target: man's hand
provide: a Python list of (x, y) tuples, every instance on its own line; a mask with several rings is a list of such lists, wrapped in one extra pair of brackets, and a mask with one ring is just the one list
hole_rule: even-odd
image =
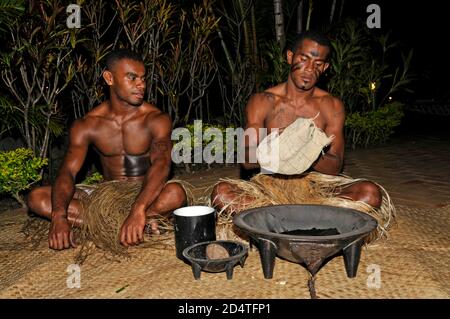
[(122, 245), (127, 246), (132, 245), (136, 245), (143, 241), (143, 233), (145, 225), (146, 216), (144, 211), (142, 212), (132, 211), (123, 224), (121, 228), (120, 235), (120, 241)]
[(70, 248), (70, 246), (74, 247), (76, 246), (73, 241), (73, 234), (67, 218), (62, 216), (56, 216), (51, 218), (52, 219), (48, 237), (49, 242), (49, 246), (51, 249), (60, 250)]

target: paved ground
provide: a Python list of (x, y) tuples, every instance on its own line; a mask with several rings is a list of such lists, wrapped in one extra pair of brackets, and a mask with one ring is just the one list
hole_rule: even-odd
[[(450, 203), (450, 136), (444, 137), (437, 137), (420, 135), (411, 137), (394, 138), (389, 144), (379, 147), (346, 152), (345, 158), (344, 173), (355, 178), (367, 178), (382, 185), (392, 197), (395, 204), (418, 208), (438, 208)], [(188, 181), (197, 187), (196, 193), (199, 194), (222, 177), (239, 178), (239, 167), (235, 166), (214, 168), (188, 174), (180, 172), (175, 177)]]

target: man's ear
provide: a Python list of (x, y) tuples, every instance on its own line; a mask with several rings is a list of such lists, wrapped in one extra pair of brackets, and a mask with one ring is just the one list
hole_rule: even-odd
[(292, 63), (292, 61), (294, 54), (291, 50), (288, 49), (286, 53), (286, 56), (288, 64), (291, 65)]
[(105, 70), (102, 75), (104, 79), (108, 86), (111, 86), (113, 83), (113, 76), (111, 72), (107, 70)]
[(323, 73), (329, 68), (330, 64), (327, 62), (324, 64)]

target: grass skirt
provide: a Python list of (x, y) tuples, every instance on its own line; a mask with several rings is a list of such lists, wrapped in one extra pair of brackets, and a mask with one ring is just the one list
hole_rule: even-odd
[[(354, 209), (368, 214), (375, 218), (378, 222), (378, 226), (376, 230), (370, 234), (366, 240), (368, 243), (387, 236), (389, 228), (394, 224), (395, 214), (395, 208), (387, 191), (380, 185), (375, 183), (381, 191), (382, 195), (382, 203), (380, 208), (375, 208), (361, 201), (355, 201), (335, 196), (340, 189), (362, 181), (368, 181), (365, 179), (354, 179), (347, 176), (341, 175), (336, 176), (323, 174), (316, 172), (299, 175), (271, 175), (259, 174), (253, 177), (250, 181), (231, 179), (220, 179), (238, 188), (237, 196), (232, 202), (227, 204), (219, 213), (218, 232), (218, 238), (230, 238), (236, 230), (232, 230), (232, 217), (239, 211), (233, 211), (233, 207), (242, 207), (242, 209), (248, 209), (272, 205), (293, 204), (320, 204)], [(250, 197), (255, 199), (249, 203), (247, 199)]]

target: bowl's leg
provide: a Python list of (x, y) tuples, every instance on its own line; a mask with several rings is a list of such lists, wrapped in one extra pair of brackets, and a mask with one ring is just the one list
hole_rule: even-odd
[(227, 266), (226, 271), (226, 275), (228, 280), (231, 280), (233, 275), (234, 264), (231, 263)]
[(254, 251), (255, 250), (255, 246), (257, 246), (257, 244), (256, 244), (254, 239), (251, 237), (249, 237), (249, 245), (250, 251)]
[(271, 279), (273, 276), (273, 272), (275, 264), (275, 260), (277, 248), (276, 245), (272, 241), (261, 238), (259, 238), (259, 244), (260, 256), (264, 275), (265, 279)]
[(201, 270), (201, 266), (197, 264), (194, 262), (191, 263), (192, 270), (195, 280), (199, 280), (200, 278)]
[(363, 243), (363, 240), (358, 240), (350, 245), (343, 249), (344, 262), (347, 275), (350, 279), (356, 277), (358, 267), (360, 259), (361, 248)]
[(243, 268), (248, 255), (246, 253), (244, 256), (243, 255), (239, 261), (241, 268)]

